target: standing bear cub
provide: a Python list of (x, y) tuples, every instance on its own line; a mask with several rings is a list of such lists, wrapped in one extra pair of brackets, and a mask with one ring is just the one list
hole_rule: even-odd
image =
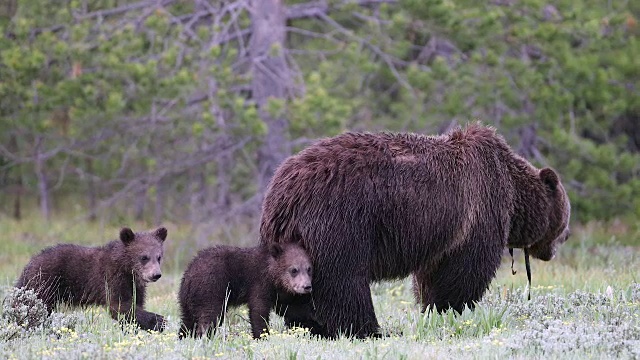
[(466, 306), (472, 307), (483, 295), (499, 267), (504, 248), (526, 248), (533, 257), (546, 261), (554, 257), (557, 247), (567, 239), (570, 210), (569, 200), (557, 173), (549, 168), (538, 169), (514, 152), (493, 128), (472, 124), (439, 136), (404, 133), (348, 133), (321, 140), (285, 160), (275, 172), (265, 196), (260, 231), (260, 241), (264, 246), (298, 240), (311, 257), (316, 273), (313, 280), (315, 307), (314, 318), (326, 328), (325, 336), (334, 337), (340, 333), (362, 337), (379, 334), (379, 330), (369, 286), (371, 282), (413, 275), (415, 293), (424, 310), (434, 308), (440, 311), (452, 308), (459, 312)]
[(39, 254), (33, 257), (26, 266), (15, 286), (33, 289), (51, 313), (56, 303), (62, 302), (74, 306), (95, 304), (108, 306), (111, 317), (115, 319), (122, 317), (128, 321), (134, 321), (141, 329), (163, 331), (165, 324), (164, 317), (144, 310), (145, 290), (147, 284), (158, 280), (161, 276), (160, 264), (163, 256), (163, 243), (167, 236), (167, 231), (163, 226), (154, 231), (134, 233), (130, 228), (123, 228), (120, 232), (120, 239), (112, 241), (101, 247), (88, 247), (70, 244), (60, 244), (45, 249)]
[(299, 314), (289, 314), (290, 321), (286, 325), (298, 324), (305, 325), (311, 322), (311, 295), (312, 265), (304, 249), (295, 243), (287, 243), (247, 248), (242, 248), (227, 246), (218, 246), (201, 250), (188, 266), (182, 278), (179, 293), (179, 301), (182, 317), (182, 324), (179, 337), (211, 335), (222, 322), (225, 314), (225, 306), (237, 306), (248, 303), (252, 335), (257, 339), (267, 328), (270, 310), (275, 308), (280, 315), (287, 310), (287, 304), (294, 303), (301, 309)]

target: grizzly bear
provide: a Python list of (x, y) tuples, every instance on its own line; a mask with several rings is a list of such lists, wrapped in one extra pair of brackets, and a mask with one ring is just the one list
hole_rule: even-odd
[(305, 251), (297, 244), (289, 243), (247, 248), (242, 248), (227, 246), (218, 246), (201, 250), (188, 266), (181, 281), (179, 296), (182, 320), (179, 337), (192, 336), (212, 335), (223, 320), (227, 306), (237, 306), (248, 303), (252, 335), (257, 339), (267, 328), (270, 310), (275, 307), (279, 314), (286, 313), (286, 304), (293, 304), (302, 309), (300, 314), (289, 315), (298, 321), (290, 320), (287, 325), (297, 322), (304, 325), (312, 321), (310, 303), (312, 268), (311, 263)]
[(91, 305), (107, 305), (112, 318), (134, 321), (141, 329), (163, 331), (165, 324), (164, 318), (160, 315), (144, 310), (145, 290), (147, 284), (158, 280), (161, 276), (160, 264), (163, 256), (163, 243), (167, 236), (167, 231), (163, 226), (153, 231), (134, 233), (129, 227), (120, 230), (120, 239), (112, 241), (101, 247), (88, 247), (70, 244), (60, 244), (45, 249), (39, 254), (33, 257), (26, 266), (15, 286), (34, 289), (50, 313), (59, 301), (74, 306)]
[(340, 333), (360, 337), (379, 335), (379, 327), (374, 310), (369, 284), (376, 281), (414, 276), (414, 292), (424, 311), (435, 307), (439, 312), (451, 308), (461, 313), (465, 305), (472, 308), (485, 292), (499, 267), (504, 247), (527, 248), (532, 256), (547, 261), (553, 257), (557, 246), (567, 240), (570, 211), (569, 200), (557, 174), (550, 168), (538, 169), (516, 154), (493, 128), (472, 124), (437, 137), (406, 133), (348, 133), (321, 140), (285, 160), (275, 172), (266, 193), (260, 227), (262, 245), (298, 240), (309, 254), (316, 272), (313, 281), (316, 320), (326, 328), (325, 336), (334, 337)]

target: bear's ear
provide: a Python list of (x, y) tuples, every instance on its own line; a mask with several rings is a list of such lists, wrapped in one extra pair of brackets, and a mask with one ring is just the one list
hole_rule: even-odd
[(559, 182), (559, 178), (555, 171), (550, 168), (543, 168), (540, 172), (539, 176), (543, 183), (553, 192), (555, 192), (558, 186)]
[(166, 239), (167, 235), (167, 230), (165, 227), (161, 227), (157, 229), (156, 229), (154, 233), (155, 236), (159, 238), (163, 243)]
[(283, 252), (283, 249), (281, 245), (277, 243), (274, 243), (269, 246), (269, 251), (272, 257), (277, 259), (277, 258), (281, 256)]
[(121, 229), (120, 234), (120, 239), (123, 243), (128, 244), (132, 242), (134, 240), (135, 236), (134, 232), (130, 229), (130, 228), (126, 227)]

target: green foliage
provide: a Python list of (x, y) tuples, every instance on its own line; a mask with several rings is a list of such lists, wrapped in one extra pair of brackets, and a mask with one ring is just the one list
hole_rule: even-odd
[(354, 105), (352, 99), (341, 99), (337, 96), (331, 96), (329, 88), (336, 77), (341, 75), (322, 71), (331, 69), (321, 64), (320, 68), (322, 72), (318, 71), (311, 72), (305, 82), (306, 88), (306, 93), (302, 96), (292, 101), (289, 110), (288, 117), (291, 122), (291, 131), (294, 137), (306, 136), (311, 137), (316, 137), (333, 135), (338, 133), (344, 128), (345, 120), (349, 118)]
[[(496, 125), (516, 150), (523, 144), (521, 129), (534, 125), (537, 140), (534, 149), (539, 155), (523, 150), (537, 165), (554, 167), (560, 172), (569, 191), (574, 208), (573, 218), (577, 221), (637, 217), (640, 172), (639, 135), (636, 125), (640, 110), (637, 84), (640, 80), (637, 22), (640, 12), (628, 3), (611, 4), (591, 1), (549, 3), (537, 0), (508, 4), (469, 1), (422, 1), (404, 0), (399, 7), (385, 6), (381, 10), (383, 22), (344, 23), (353, 34), (350, 40), (367, 39), (367, 44), (360, 52), (365, 54), (376, 46), (392, 59), (400, 77), (405, 77), (411, 89), (404, 90), (388, 66), (369, 67), (361, 60), (348, 67), (348, 74), (362, 73), (359, 79), (370, 79), (365, 87), (348, 90), (348, 98), (363, 100), (353, 104), (356, 115), (366, 108), (375, 120), (372, 124), (357, 122), (357, 127), (436, 132), (452, 123), (462, 124), (473, 119)], [(346, 90), (345, 81), (335, 83), (328, 95)], [(348, 52), (333, 61), (343, 71)], [(369, 55), (371, 62), (379, 65), (384, 62), (377, 54)], [(367, 15), (375, 18), (375, 12), (359, 9)]]
[[(0, 54), (0, 162), (8, 183), (20, 183), (32, 199), (43, 186), (61, 197), (93, 188), (100, 200), (123, 192), (121, 199), (134, 194), (141, 183), (151, 196), (159, 179), (171, 179), (162, 193), (170, 193), (167, 212), (183, 218), (187, 189), (195, 188), (193, 172), (206, 173), (205, 187), (220, 184), (239, 203), (253, 196), (259, 159), (254, 155), (269, 129), (265, 116), (288, 119), (287, 135), (296, 150), (310, 139), (334, 135), (346, 129), (406, 131), (433, 133), (476, 119), (496, 126), (512, 146), (538, 165), (557, 168), (569, 192), (573, 206), (573, 219), (580, 221), (621, 219), (634, 220), (640, 216), (640, 98), (639, 35), (640, 7), (634, 1), (612, 2), (585, 0), (494, 2), (435, 0), (409, 0), (362, 7), (354, 2), (328, 1), (329, 22), (315, 17), (290, 20), (286, 45), (270, 47), (269, 55), (285, 55), (291, 74), (285, 97), (269, 100), (262, 114), (253, 99), (248, 35), (234, 37), (236, 33), (250, 30), (251, 16), (245, 11), (229, 14), (211, 23), (204, 17), (191, 24), (189, 15), (202, 10), (191, 1), (105, 14), (124, 3), (112, 0), (64, 1), (52, 5), (33, 0), (20, 0), (0, 8)], [(218, 172), (218, 159), (206, 152), (217, 144), (244, 141), (244, 147), (229, 156), (234, 169)], [(44, 156), (42, 174), (35, 174), (35, 154)], [(534, 142), (522, 135), (533, 128)], [(210, 7), (224, 6), (223, 2), (209, 2)], [(289, 7), (306, 1), (286, 1)]]

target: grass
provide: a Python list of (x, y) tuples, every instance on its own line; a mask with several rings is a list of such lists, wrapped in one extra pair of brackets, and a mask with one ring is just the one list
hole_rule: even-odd
[[(177, 339), (179, 316), (176, 295), (182, 270), (197, 250), (215, 243), (229, 243), (235, 235), (245, 245), (255, 242), (255, 234), (248, 236), (227, 231), (211, 231), (205, 236), (202, 230), (166, 223), (169, 231), (162, 279), (148, 287), (147, 309), (167, 316), (168, 328), (162, 333), (141, 331), (131, 328), (123, 328), (111, 320), (105, 308), (62, 309), (44, 326), (35, 331), (6, 340), (2, 335), (11, 329), (6, 323), (0, 333), (0, 358), (15, 359), (136, 359), (140, 358), (175, 359), (256, 358), (281, 359), (348, 359), (511, 358), (515, 359), (544, 358), (640, 358), (640, 254), (638, 229), (600, 224), (574, 228), (574, 236), (560, 251), (556, 259), (549, 262), (532, 261), (533, 283), (531, 302), (526, 300), (526, 276), (521, 253), (516, 252), (516, 276), (511, 275), (510, 258), (506, 256), (490, 289), (474, 311), (465, 310), (460, 316), (450, 312), (442, 314), (422, 314), (412, 298), (410, 279), (372, 284), (372, 294), (379, 322), (387, 336), (381, 339), (355, 340), (343, 338), (333, 341), (315, 339), (302, 329), (285, 329), (282, 319), (272, 314), (270, 325), (272, 334), (257, 342), (251, 339), (246, 306), (230, 310), (223, 326), (212, 339)], [(3, 217), (0, 221), (0, 232), (4, 237), (0, 245), (0, 297), (4, 298), (29, 258), (45, 246), (61, 242), (97, 245), (116, 238), (119, 228), (111, 225), (56, 219), (47, 224), (32, 218), (18, 223)], [(152, 228), (143, 224), (126, 224), (135, 230)]]

